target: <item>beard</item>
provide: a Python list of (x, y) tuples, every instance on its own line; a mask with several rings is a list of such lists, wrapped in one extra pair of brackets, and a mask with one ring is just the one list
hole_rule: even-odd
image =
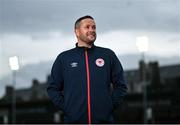
[(84, 42), (88, 44), (93, 44), (96, 39), (96, 33), (94, 32), (89, 33), (89, 32), (85, 34), (80, 36), (79, 38)]

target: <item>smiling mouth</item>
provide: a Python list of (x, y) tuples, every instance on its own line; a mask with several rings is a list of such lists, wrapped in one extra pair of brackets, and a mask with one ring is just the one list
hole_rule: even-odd
[(88, 37), (93, 38), (95, 38), (95, 35), (88, 35)]
[(95, 38), (96, 34), (94, 33), (87, 35), (90, 36), (94, 36)]

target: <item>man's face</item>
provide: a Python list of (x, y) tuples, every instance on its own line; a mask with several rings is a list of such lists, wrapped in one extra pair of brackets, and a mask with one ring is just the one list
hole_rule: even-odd
[(92, 44), (96, 39), (96, 26), (94, 20), (88, 18), (83, 20), (80, 22), (80, 25), (75, 31), (76, 34), (79, 41), (80, 40), (82, 42), (84, 42), (88, 44)]

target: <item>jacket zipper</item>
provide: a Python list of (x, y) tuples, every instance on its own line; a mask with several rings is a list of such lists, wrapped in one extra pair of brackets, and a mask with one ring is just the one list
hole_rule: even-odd
[(85, 51), (85, 55), (86, 67), (87, 81), (87, 95), (88, 101), (87, 99), (88, 103), (87, 102), (88, 106), (88, 124), (91, 124), (91, 105), (90, 92), (90, 78), (89, 65), (88, 60), (89, 62), (88, 58), (88, 54), (86, 49)]

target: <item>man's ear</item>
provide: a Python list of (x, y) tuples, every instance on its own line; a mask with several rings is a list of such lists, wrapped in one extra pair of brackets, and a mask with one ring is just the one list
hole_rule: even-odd
[(79, 30), (76, 28), (74, 31), (77, 37), (78, 35), (79, 37)]

